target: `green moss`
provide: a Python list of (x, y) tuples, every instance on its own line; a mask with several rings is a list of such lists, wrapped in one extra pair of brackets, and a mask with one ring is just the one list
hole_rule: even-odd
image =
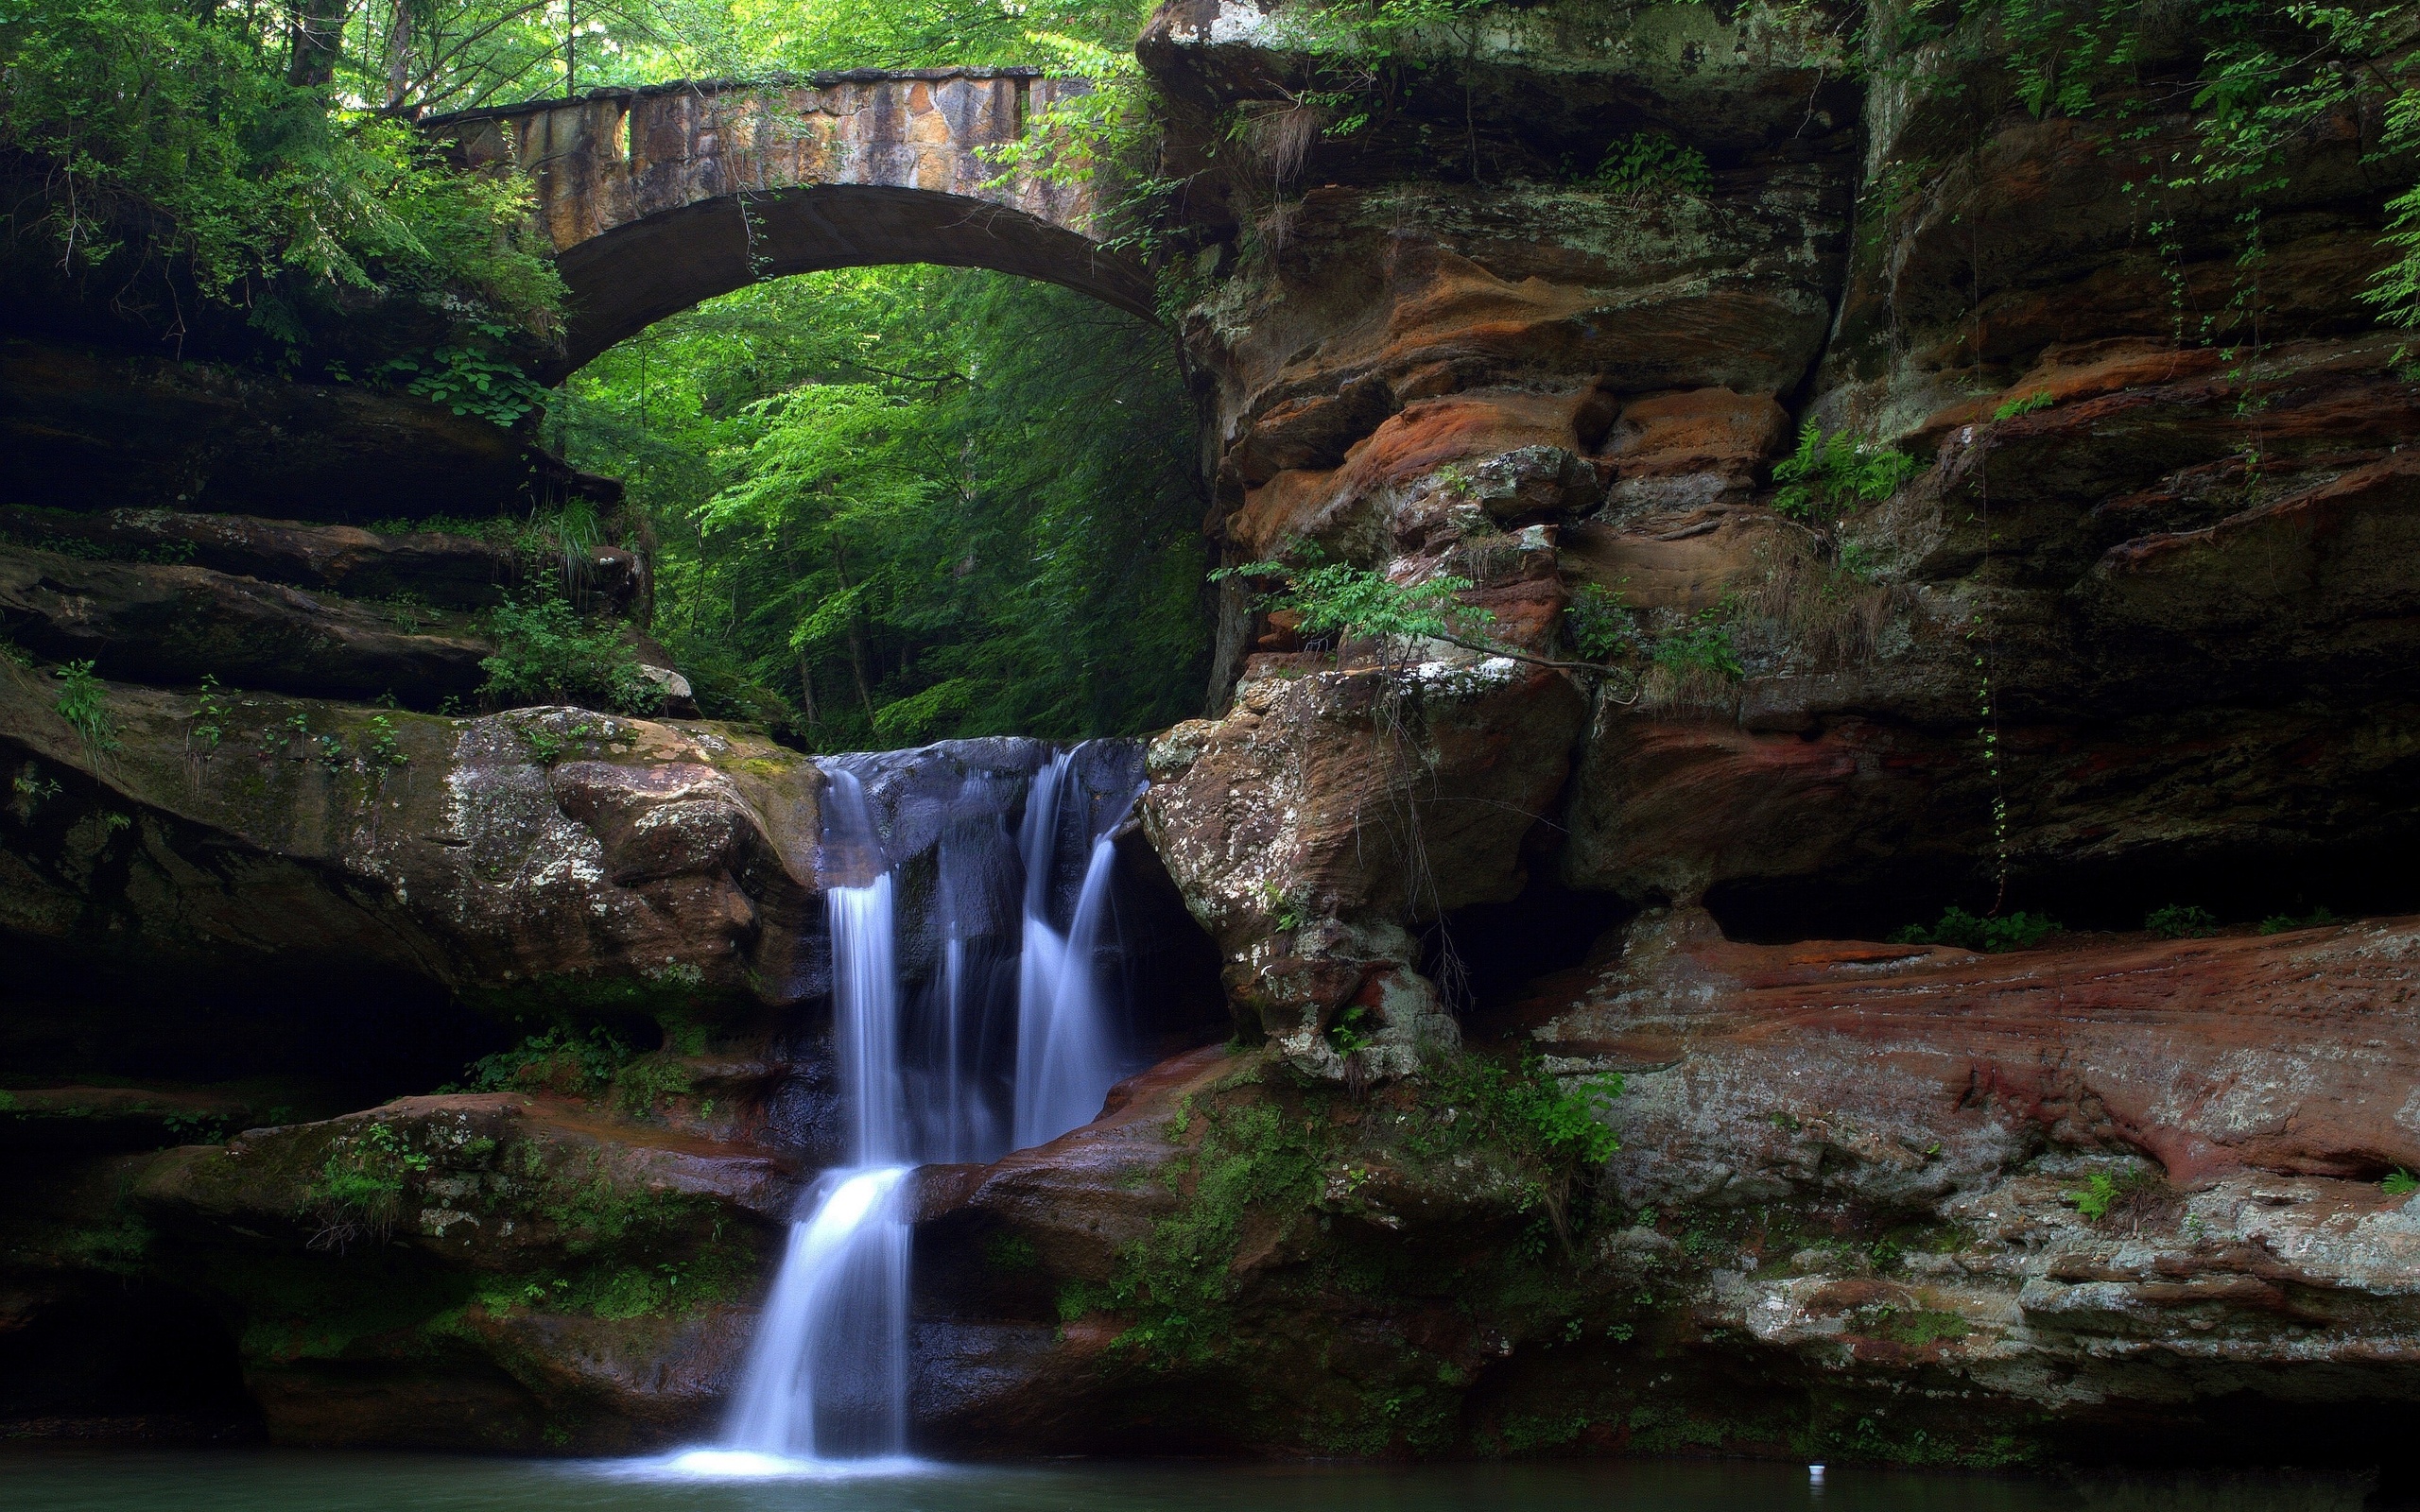
[(987, 1264), (993, 1269), (1011, 1274), (1023, 1274), (1040, 1269), (1040, 1255), (1030, 1240), (1021, 1235), (999, 1233), (986, 1238), (982, 1251)]

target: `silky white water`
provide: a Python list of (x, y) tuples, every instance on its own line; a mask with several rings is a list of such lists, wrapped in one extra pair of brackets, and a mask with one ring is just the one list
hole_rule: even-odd
[[(1012, 861), (1007, 850), (999, 784), (971, 779), (939, 844), (934, 908), (942, 942), (935, 974), (903, 1023), (895, 881), (858, 777), (833, 767), (826, 845), (841, 870), (869, 880), (826, 892), (833, 961), (834, 1047), (847, 1131), (848, 1166), (826, 1173), (802, 1199), (720, 1444), (676, 1458), (679, 1469), (712, 1475), (814, 1474), (906, 1455), (910, 1234), (905, 1202), (911, 1160), (990, 1160), (1012, 1147), (1039, 1145), (1092, 1120), (1125, 1067), (1101, 957), (1111, 938), (1115, 848), (1108, 836), (1133, 795), (1100, 822), (1079, 790), (1079, 765), (1063, 752), (1031, 780)], [(1013, 1073), (986, 1065), (995, 969), (1004, 968), (1005, 884), (1015, 898)], [(1053, 881), (1061, 844), (1071, 838), (1086, 848), (1081, 885), (1063, 932), (1053, 920)], [(1010, 1088), (1004, 1118), (989, 1087)]]

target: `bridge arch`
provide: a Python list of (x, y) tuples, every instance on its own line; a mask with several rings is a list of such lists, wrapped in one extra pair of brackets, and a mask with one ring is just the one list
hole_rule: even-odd
[(1034, 112), (1089, 87), (1080, 80), (1046, 78), (1036, 69), (973, 68), (825, 73), (797, 83), (700, 82), (592, 92), (578, 98), (465, 112), (428, 121), (431, 131), (454, 137), (470, 163), (512, 162), (537, 190), (537, 212), (569, 294), (562, 377), (645, 326), (712, 297), (767, 278), (846, 266), (921, 262), (991, 268), (1067, 285), (1150, 318), (1150, 283), (1136, 265), (1101, 248), (1093, 185), (1047, 182), (1023, 173), (1007, 181), (980, 151), (1015, 141)]

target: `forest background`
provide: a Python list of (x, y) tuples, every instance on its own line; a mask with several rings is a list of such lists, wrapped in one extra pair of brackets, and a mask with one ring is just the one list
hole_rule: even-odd
[[(1193, 416), (1166, 332), (1065, 290), (977, 270), (915, 266), (845, 270), (760, 284), (666, 320), (601, 356), (551, 394), (520, 378), (513, 358), (552, 335), (562, 290), (523, 225), (524, 187), (451, 172), (412, 123), (434, 113), (680, 77), (763, 77), (837, 68), (1049, 62), (1099, 46), (1127, 52), (1150, 8), (1138, 0), (0, 0), (0, 150), (14, 170), (10, 236), (74, 269), (158, 263), (199, 301), (238, 307), (280, 368), (303, 377), (397, 382), (508, 422), (533, 423), (580, 469), (626, 480), (625, 506), (510, 524), (566, 545), (619, 539), (653, 559), (652, 632), (671, 651), (710, 715), (753, 719), (799, 744), (832, 751), (1009, 731), (1059, 738), (1143, 731), (1199, 713), (1208, 655)], [(442, 331), (372, 373), (337, 358), (329, 332), (402, 304)]]

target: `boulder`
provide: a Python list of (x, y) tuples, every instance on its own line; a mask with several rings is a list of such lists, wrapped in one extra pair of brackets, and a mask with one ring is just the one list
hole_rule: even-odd
[(142, 1165), (127, 1203), (153, 1230), (146, 1259), (188, 1269), (195, 1288), (240, 1319), (240, 1368), (272, 1441), (290, 1444), (619, 1452), (701, 1431), (746, 1349), (748, 1301), (777, 1253), (796, 1184), (784, 1161), (743, 1144), (716, 1143), (546, 1095), (472, 1094), (413, 1098), (325, 1123), (251, 1130), (225, 1145), (171, 1149)]
[(557, 707), (455, 719), (255, 694), (202, 696), (104, 683), (102, 738), (73, 729), (54, 709), (54, 682), (0, 662), (0, 757), (16, 785), (0, 814), (0, 920), (41, 979), (83, 986), (176, 976), (197, 985), (267, 968), (316, 977), (315, 1000), (346, 981), (375, 1001), (415, 982), (507, 1007), (747, 1014), (826, 992), (807, 922), (821, 917), (816, 852), (822, 776), (804, 757), (712, 725), (656, 723)]

